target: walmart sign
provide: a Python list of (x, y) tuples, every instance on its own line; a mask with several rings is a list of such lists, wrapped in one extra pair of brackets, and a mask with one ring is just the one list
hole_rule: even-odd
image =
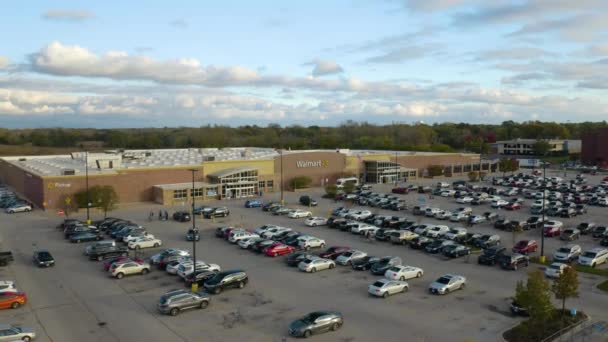
[(328, 161), (326, 160), (319, 160), (315, 161), (296, 161), (296, 166), (299, 168), (306, 168), (323, 167), (327, 167), (328, 165)]

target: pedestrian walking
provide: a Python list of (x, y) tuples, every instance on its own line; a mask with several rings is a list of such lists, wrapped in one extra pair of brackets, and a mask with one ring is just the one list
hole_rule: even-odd
[(149, 216), (148, 218), (150, 222), (152, 221), (154, 216), (154, 212), (152, 211), (150, 211)]
[(167, 221), (169, 216), (168, 213), (168, 212), (166, 209), (164, 212), (164, 220)]
[(161, 220), (162, 220), (163, 216), (162, 210), (159, 209), (158, 215), (158, 219)]

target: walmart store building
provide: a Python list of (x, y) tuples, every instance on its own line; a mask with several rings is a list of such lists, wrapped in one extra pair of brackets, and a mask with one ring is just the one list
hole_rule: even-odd
[[(297, 151), (262, 148), (199, 148), (191, 149), (134, 150), (109, 150), (102, 153), (75, 152), (69, 155), (6, 157), (0, 158), (0, 181), (9, 185), (19, 194), (40, 208), (49, 209), (61, 208), (64, 199), (85, 188), (87, 175), (89, 186), (102, 185), (113, 185), (122, 203), (145, 202), (152, 201), (166, 205), (174, 205), (189, 202), (192, 197), (203, 201), (213, 199), (244, 198), (255, 196), (260, 193), (280, 191), (281, 186), (289, 192), (294, 177), (305, 176), (311, 178), (313, 187), (334, 183), (337, 178), (355, 176), (365, 183), (391, 183), (396, 181), (413, 180), (424, 176), (428, 165), (441, 165), (446, 175), (461, 176), (480, 169), (487, 172), (495, 172), (497, 165), (495, 161), (480, 160), (479, 154), (408, 152), (357, 150), (307, 150)], [(194, 190), (191, 189), (194, 169)]]

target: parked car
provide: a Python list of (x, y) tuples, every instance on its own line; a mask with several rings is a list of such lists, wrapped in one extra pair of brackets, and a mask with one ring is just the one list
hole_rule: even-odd
[(325, 225), (327, 225), (328, 220), (326, 218), (322, 217), (309, 217), (304, 221), (305, 225), (313, 227)]
[(325, 250), (326, 251), (320, 253), (318, 257), (331, 259), (333, 260), (337, 258), (340, 255), (350, 250), (350, 247), (342, 246), (332, 246)]
[(529, 266), (529, 257), (522, 254), (516, 253), (508, 254), (506, 253), (497, 258), (497, 262), (503, 269), (507, 269), (516, 270), (520, 267), (525, 267)]
[(468, 232), (466, 228), (458, 227), (454, 228), (451, 228), (450, 231), (445, 234), (445, 238), (452, 240), (459, 240), (463, 237), (466, 236), (467, 232)]
[(379, 279), (372, 284), (368, 286), (368, 293), (371, 295), (386, 298), (390, 295), (406, 292), (409, 290), (409, 286), (407, 282), (400, 280)]
[(202, 270), (199, 270), (195, 272), (190, 273), (184, 278), (185, 286), (187, 287), (191, 287), (193, 283), (197, 283), (198, 285), (202, 287), (206, 281), (214, 277), (219, 271), (212, 269), (206, 269)]
[(387, 270), (394, 266), (400, 265), (403, 263), (402, 262), (401, 258), (397, 257), (390, 256), (387, 256), (383, 257), (377, 262), (372, 265), (370, 269), (371, 273), (377, 275), (384, 275)]
[(292, 322), (289, 326), (288, 330), (290, 336), (307, 338), (314, 334), (323, 333), (329, 331), (337, 331), (343, 324), (344, 320), (341, 313), (334, 311), (316, 311), (308, 314), (303, 317)]
[(301, 236), (297, 238), (299, 242), (298, 243), (298, 247), (304, 250), (308, 250), (312, 248), (325, 248), (325, 240), (318, 238), (310, 236)]
[(367, 256), (367, 253), (361, 251), (355, 250), (348, 250), (335, 258), (336, 263), (340, 264), (341, 265), (350, 265), (353, 261), (364, 257)]
[(595, 223), (591, 222), (581, 222), (577, 227), (577, 228), (581, 233), (581, 234), (585, 235), (592, 232), (596, 225)]
[(161, 296), (158, 306), (159, 311), (164, 314), (168, 314), (172, 316), (177, 316), (182, 311), (194, 308), (204, 309), (208, 307), (210, 300), (210, 296), (204, 292), (194, 292), (183, 290), (171, 290)]
[(406, 244), (413, 239), (419, 236), (419, 235), (410, 231), (404, 230), (400, 230), (398, 231), (394, 231), (390, 233), (390, 239), (392, 243), (397, 244)]
[(447, 246), (451, 245), (456, 244), (456, 242), (451, 240), (443, 240), (439, 239), (441, 240), (435, 240), (426, 246), (424, 249), (427, 252), (433, 254), (441, 253), (443, 249)]
[(307, 218), (312, 217), (312, 213), (311, 212), (306, 210), (297, 209), (292, 211), (286, 215), (290, 218)]
[(302, 271), (309, 273), (314, 273), (318, 271), (327, 269), (331, 269), (335, 268), (335, 262), (330, 259), (322, 258), (316, 257), (318, 258), (308, 258), (303, 260), (298, 264), (298, 268)]
[(6, 324), (2, 324), (4, 325), (0, 325), (0, 341), (23, 341), (27, 342), (35, 339), (36, 335), (33, 329), (24, 327)]
[(108, 258), (119, 256), (128, 256), (128, 248), (122, 246), (102, 245), (89, 252), (88, 256), (90, 260), (96, 260), (101, 261)]
[(158, 247), (162, 245), (162, 240), (156, 238), (152, 236), (147, 236), (132, 241), (128, 243), (128, 248), (138, 250), (144, 248), (154, 248)]
[(247, 200), (244, 205), (246, 209), (247, 208), (252, 208), (261, 207), (263, 206), (263, 202), (260, 200)]
[(569, 244), (559, 248), (554, 254), (552, 259), (558, 262), (566, 262), (568, 263), (578, 259), (579, 255), (581, 254), (582, 250), (580, 246), (575, 244)]
[(304, 195), (299, 197), (299, 203), (305, 206), (317, 206), (318, 204), (317, 202), (308, 195)]
[(479, 264), (490, 265), (495, 265), (497, 262), (499, 257), (506, 253), (506, 248), (498, 245), (485, 249), (483, 252), (478, 258), (478, 262)]
[(538, 243), (534, 240), (521, 240), (516, 243), (512, 249), (512, 252), (526, 255), (530, 253), (534, 252), (539, 248)]
[(47, 267), (54, 266), (55, 264), (55, 260), (48, 250), (38, 250), (34, 252), (33, 257), (33, 262), (36, 266), (43, 267)]
[(419, 278), (423, 276), (424, 272), (421, 268), (417, 267), (402, 265), (397, 265), (390, 268), (385, 272), (384, 277), (390, 280), (399, 280), (403, 281), (414, 278)]
[(182, 222), (187, 222), (191, 220), (191, 217), (189, 212), (183, 211), (178, 211), (173, 214), (173, 218), (175, 221)]
[(200, 235), (199, 230), (195, 228), (195, 229), (190, 228), (187, 233), (186, 236), (186, 240), (189, 241), (199, 241), (200, 239)]
[(291, 246), (289, 246), (279, 242), (277, 242), (267, 247), (263, 250), (264, 254), (268, 256), (274, 257), (291, 253), (295, 250), (295, 248)]
[(228, 208), (226, 207), (216, 207), (204, 213), (204, 217), (206, 218), (219, 217), (225, 217), (229, 216), (230, 212)]
[(596, 226), (593, 230), (592, 237), (595, 238), (601, 238), (607, 235), (608, 233), (608, 227), (604, 226)]
[(99, 241), (103, 239), (103, 235), (100, 234), (102, 233), (84, 232), (80, 232), (78, 233), (72, 234), (69, 239), (71, 243), (89, 242), (92, 241)]
[(419, 236), (414, 238), (409, 242), (411, 248), (418, 249), (422, 249), (426, 248), (427, 245), (433, 242), (433, 240), (427, 237), (423, 236)]
[(367, 255), (363, 258), (358, 259), (353, 261), (351, 264), (353, 270), (370, 270), (373, 265), (378, 262), (381, 258)]
[(451, 245), (445, 246), (442, 251), (443, 255), (450, 258), (454, 258), (463, 256), (468, 255), (471, 253), (471, 249), (468, 247), (464, 245), (458, 244), (453, 244)]
[(510, 310), (513, 315), (527, 317), (529, 316), (527, 309), (515, 301), (513, 300), (510, 306)]
[(219, 294), (224, 290), (230, 288), (236, 288), (243, 289), (248, 282), (248, 276), (244, 271), (240, 270), (230, 270), (226, 271), (219, 272), (212, 278), (206, 281), (203, 286), (207, 290), (211, 293), (215, 294)]
[(466, 284), (466, 278), (462, 276), (456, 275), (447, 274), (440, 277), (429, 286), (429, 292), (433, 294), (437, 294), (442, 295), (447, 294), (456, 290), (461, 290), (465, 288)]
[(500, 244), (500, 236), (495, 234), (494, 235), (486, 234), (485, 234), (474, 240), (473, 243), (476, 246), (483, 249), (491, 247)]
[(584, 252), (578, 257), (578, 263), (581, 265), (595, 267), (608, 261), (608, 249), (602, 248), (594, 248)]
[(8, 207), (5, 209), (6, 213), (10, 213), (11, 214), (19, 212), (27, 212), (32, 211), (32, 206), (28, 204), (24, 203), (18, 203)]
[(115, 263), (110, 267), (109, 271), (112, 277), (119, 279), (121, 279), (126, 275), (140, 274), (144, 275), (150, 272), (150, 264), (146, 263), (138, 263), (133, 261), (131, 262), (119, 263)]
[(296, 251), (294, 252), (289, 254), (285, 259), (286, 262), (288, 266), (293, 267), (298, 266), (299, 263), (305, 259), (309, 258), (313, 258), (317, 256), (308, 253), (304, 251)]
[(568, 228), (561, 232), (560, 237), (561, 240), (568, 241), (572, 241), (578, 239), (580, 236), (580, 231), (577, 229), (572, 228)]

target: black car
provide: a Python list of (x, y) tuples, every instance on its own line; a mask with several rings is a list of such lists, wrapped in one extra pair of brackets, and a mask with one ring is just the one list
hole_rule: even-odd
[(483, 248), (487, 248), (501, 244), (500, 243), (500, 236), (498, 235), (492, 235), (486, 234), (474, 240), (473, 243), (476, 247)]
[(39, 250), (34, 252), (33, 257), (33, 262), (36, 266), (43, 267), (47, 267), (54, 266), (55, 262), (55, 261), (51, 254), (46, 250)]
[(401, 265), (403, 261), (398, 257), (394, 257), (388, 256), (382, 258), (371, 266), (370, 270), (372, 274), (379, 275), (384, 275), (385, 272), (390, 268), (394, 266)]
[(529, 266), (529, 258), (528, 256), (516, 253), (508, 254), (505, 253), (497, 258), (497, 262), (503, 269), (507, 269), (516, 270), (520, 267), (525, 267)]
[(318, 311), (310, 313), (303, 317), (292, 322), (289, 326), (288, 330), (290, 336), (307, 338), (314, 334), (324, 333), (325, 332), (338, 330), (343, 324), (343, 317), (341, 313), (334, 311)]
[(190, 228), (187, 233), (186, 236), (186, 240), (189, 241), (199, 241), (200, 239), (199, 229), (194, 229)]
[(333, 219), (330, 224), (328, 219), (328, 227), (331, 228), (338, 228), (342, 225), (347, 223), (348, 220), (344, 218), (330, 218)]
[(175, 221), (182, 222), (187, 222), (191, 220), (191, 217), (189, 212), (182, 211), (178, 211), (173, 214), (173, 218)]
[(95, 241), (99, 241), (103, 239), (103, 235), (101, 233), (87, 232), (89, 231), (85, 232), (81, 232), (73, 234), (70, 237), (70, 242), (75, 243), (86, 242)]
[(241, 289), (244, 288), (248, 281), (248, 276), (244, 271), (240, 270), (230, 270), (226, 271), (219, 272), (213, 277), (205, 282), (204, 283), (203, 287), (211, 293), (218, 294), (228, 288), (237, 288)]
[(390, 234), (388, 234), (386, 233), (390, 230), (388, 229), (384, 229), (384, 228), (376, 231), (375, 236), (374, 236), (376, 240), (382, 241), (386, 241), (390, 240)]
[[(290, 236), (281, 241), (283, 243), (286, 245), (294, 247), (298, 247), (300, 239), (299, 241), (298, 238), (305, 234), (296, 233), (298, 234), (293, 234)], [(273, 239), (276, 239), (274, 236)], [(277, 240), (281, 240), (279, 239), (277, 239)]]
[(603, 226), (598, 226), (593, 229), (592, 237), (595, 238), (601, 238), (607, 235), (608, 229), (607, 227)]
[(510, 310), (513, 315), (528, 317), (529, 315), (527, 309), (522, 306), (516, 302), (514, 301), (513, 300), (510, 306)]
[(494, 228), (505, 230), (507, 226), (508, 225), (510, 224), (510, 220), (502, 218), (500, 219), (498, 219), (494, 224)]
[(409, 243), (411, 248), (418, 249), (423, 249), (429, 244), (434, 241), (433, 240), (427, 237), (421, 236), (420, 236), (413, 238)]
[(482, 236), (481, 234), (472, 232), (468, 232), (468, 233), (462, 236), (457, 237), (455, 240), (457, 242), (462, 244), (469, 245), (473, 244), (475, 240)]
[(455, 244), (453, 245), (449, 245), (445, 247), (444, 248), (442, 252), (444, 256), (451, 258), (455, 258), (467, 255), (469, 255), (471, 251), (472, 250), (468, 247), (463, 245)]
[(444, 244), (445, 240), (438, 239), (433, 241), (425, 246), (424, 251), (433, 254), (440, 253), (444, 247), (448, 246)]
[(70, 226), (65, 229), (64, 231), (64, 235), (65, 239), (69, 239), (72, 235), (78, 233), (87, 232), (98, 233), (99, 229), (94, 226), (82, 225), (73, 225), (75, 226)]
[(262, 253), (264, 249), (275, 243), (275, 241), (273, 240), (263, 240), (256, 242), (251, 248), (251, 250), (257, 253)]
[(353, 261), (352, 261), (351, 265), (354, 270), (370, 270), (372, 266), (376, 263), (380, 261), (380, 257), (369, 256), (365, 256), (367, 257), (360, 258)]
[(206, 212), (205, 211), (204, 216), (205, 218), (228, 217), (230, 213), (227, 207), (216, 207)]
[(265, 211), (270, 211), (274, 208), (282, 206), (281, 205), (281, 204), (277, 202), (269, 202), (262, 206), (262, 210)]
[(316, 201), (309, 196), (308, 195), (304, 195), (299, 198), (299, 203), (305, 206), (316, 206), (318, 205), (317, 201)]
[(193, 283), (196, 283), (201, 286), (207, 281), (214, 277), (218, 272), (214, 270), (203, 270), (195, 273), (194, 272), (189, 274), (184, 280), (185, 280), (185, 285), (190, 288)]
[(494, 246), (484, 250), (484, 251), (478, 258), (478, 262), (479, 264), (490, 265), (495, 265), (497, 261), (497, 258), (504, 254), (508, 250), (504, 247), (498, 246)]
[(299, 251), (288, 254), (285, 260), (288, 266), (292, 267), (296, 267), (302, 261), (307, 258), (313, 257), (314, 255), (308, 253), (303, 251)]
[(95, 249), (88, 255), (90, 260), (94, 260), (101, 261), (110, 258), (120, 256), (128, 256), (128, 248), (125, 246), (117, 246), (107, 245), (109, 246), (100, 247)]
[(604, 237), (600, 242), (600, 245), (603, 246), (608, 246), (608, 236)]

